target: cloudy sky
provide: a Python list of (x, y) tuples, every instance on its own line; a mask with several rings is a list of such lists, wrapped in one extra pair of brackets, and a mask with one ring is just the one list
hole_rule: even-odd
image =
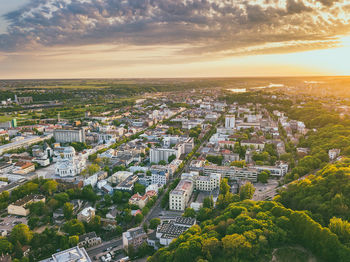
[(350, 1), (322, 0), (128, 0), (0, 0), (0, 78), (68, 78), (91, 77), (151, 77), (252, 76), (321, 75), (339, 75), (350, 74), (349, 62), (350, 58)]

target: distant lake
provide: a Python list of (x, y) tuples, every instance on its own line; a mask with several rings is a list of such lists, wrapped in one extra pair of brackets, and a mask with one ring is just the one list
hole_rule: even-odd
[(233, 88), (231, 89), (227, 89), (230, 91), (236, 93), (243, 93), (247, 92), (246, 88)]

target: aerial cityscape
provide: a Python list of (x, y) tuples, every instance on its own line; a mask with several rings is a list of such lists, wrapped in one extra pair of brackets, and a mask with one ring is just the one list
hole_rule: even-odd
[(350, 262), (350, 0), (226, 0), (0, 0), (0, 262), (341, 262)]

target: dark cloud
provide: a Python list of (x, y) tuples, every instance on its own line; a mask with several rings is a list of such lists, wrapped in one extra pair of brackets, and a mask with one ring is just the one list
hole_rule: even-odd
[[(318, 41), (330, 39), (349, 30), (348, 24), (334, 16), (335, 11), (331, 8), (336, 1), (326, 0), (320, 0), (325, 7), (317, 7), (313, 0), (287, 0), (281, 5), (275, 0), (266, 0), (261, 3), (243, 0), (122, 0), (33, 0), (21, 9), (6, 15), (9, 25), (7, 34), (0, 35), (0, 49), (6, 51), (45, 46), (94, 44), (105, 43), (144, 45), (156, 45), (189, 44), (201, 47), (188, 49), (192, 52), (212, 52), (242, 48), (271, 43), (283, 43), (289, 41), (313, 41), (313, 47)], [(319, 15), (323, 12), (328, 12), (334, 15), (330, 18)]]

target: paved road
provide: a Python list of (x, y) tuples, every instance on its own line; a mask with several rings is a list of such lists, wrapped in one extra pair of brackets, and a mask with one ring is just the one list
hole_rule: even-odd
[(113, 248), (110, 250), (114, 250), (121, 249), (122, 247), (122, 239), (120, 236), (119, 238), (113, 239), (109, 241), (104, 242), (97, 246), (92, 247), (87, 249), (87, 251), (88, 255), (92, 258), (95, 256), (102, 255), (105, 253), (107, 253), (106, 249), (109, 248)]

